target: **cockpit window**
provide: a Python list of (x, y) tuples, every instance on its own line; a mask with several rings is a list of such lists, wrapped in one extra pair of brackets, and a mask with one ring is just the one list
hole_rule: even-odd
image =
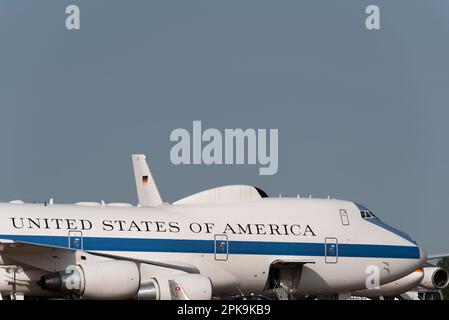
[(376, 218), (376, 220), (379, 220), (373, 212), (366, 207), (358, 203), (354, 202), (354, 203), (360, 211), (361, 215), (361, 218), (364, 219)]
[(362, 210), (360, 211), (361, 213), (361, 217), (364, 219), (370, 218), (374, 218), (376, 217), (375, 215), (372, 211), (366, 210)]

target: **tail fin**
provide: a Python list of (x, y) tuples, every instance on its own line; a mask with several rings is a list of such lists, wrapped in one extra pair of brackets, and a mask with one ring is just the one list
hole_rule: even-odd
[(136, 185), (138, 197), (138, 201), (140, 206), (157, 206), (162, 205), (163, 201), (160, 194), (153, 176), (147, 164), (146, 160), (146, 156), (142, 154), (132, 154), (132, 160), (133, 166)]

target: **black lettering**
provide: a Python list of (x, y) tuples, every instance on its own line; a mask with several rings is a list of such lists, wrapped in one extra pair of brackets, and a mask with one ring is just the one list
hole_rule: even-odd
[[(194, 233), (198, 233), (202, 231), (202, 228), (200, 224), (198, 223), (191, 223), (189, 227), (190, 227), (190, 230)], [(195, 229), (194, 231), (194, 227), (195, 225)]]
[(123, 223), (127, 222), (126, 221), (120, 220), (115, 220), (114, 223), (118, 224), (120, 229), (118, 230), (120, 231), (124, 231), (123, 227)]
[(56, 229), (59, 229), (57, 230), (61, 229), (60, 224), (60, 222), (64, 221), (61, 219), (52, 219), (49, 221), (54, 221), (56, 225)]
[(146, 229), (145, 230), (145, 231), (150, 232), (151, 230), (150, 231), (150, 226), (148, 226), (152, 224), (152, 222), (148, 221), (141, 221), (143, 222), (140, 222), (144, 224)]
[(308, 232), (310, 232), (312, 236), (316, 236), (315, 234), (309, 225), (307, 225), (303, 235), (306, 236)]
[(103, 230), (106, 231), (112, 231), (114, 228), (112, 224), (112, 221), (110, 220), (105, 220), (102, 222), (103, 226)]
[(277, 235), (281, 235), (281, 233), (279, 231), (279, 226), (275, 224), (269, 224), (271, 232), (271, 236), (272, 234), (273, 236), (276, 231)]
[(76, 220), (74, 219), (66, 219), (67, 225), (67, 229), (77, 229), (76, 222)]
[(257, 234), (260, 235), (265, 235), (266, 233), (265, 229), (265, 225), (261, 224), (255, 224), (257, 230)]
[(236, 233), (229, 224), (226, 224), (226, 226), (223, 232), (225, 234), (227, 233), (228, 229), (234, 234)]
[(155, 222), (156, 226), (156, 231), (159, 232), (166, 232), (165, 226), (165, 222), (163, 222), (157, 221), (159, 222)]
[(205, 223), (206, 231), (206, 233), (211, 233), (214, 226), (214, 223)]
[(22, 229), (23, 227), (23, 218), (17, 218), (18, 219), (20, 219), (21, 223), (21, 225), (19, 226), (17, 226), (15, 220), (16, 218), (11, 218), (10, 218), (12, 221), (13, 227), (17, 229)]
[(80, 221), (81, 223), (81, 230), (90, 230), (92, 227), (92, 223), (88, 220), (81, 219)]
[(141, 232), (141, 230), (137, 225), (135, 221), (132, 221), (129, 228), (128, 227), (128, 231), (132, 231), (132, 228), (134, 228), (138, 231)]
[(45, 223), (45, 229), (50, 229), (48, 222), (48, 218), (43, 218), (43, 220)]
[(173, 233), (176, 233), (180, 231), (180, 229), (177, 222), (169, 222), (169, 231)]
[[(36, 221), (30, 218), (28, 218), (29, 228), (31, 229), (35, 228), (33, 227), (40, 228), (40, 219), (38, 218), (36, 218)], [(33, 226), (34, 224), (34, 227)]]
[(246, 225), (246, 228), (244, 228), (239, 224), (237, 224), (237, 225), (239, 229), (239, 234), (252, 234), (251, 227), (251, 225), (249, 224)]
[[(296, 224), (294, 224), (290, 226), (290, 230), (291, 234), (295, 235), (296, 236), (300, 236), (301, 234), (300, 225)], [(293, 230), (297, 229), (297, 230), (296, 234), (295, 231)]]

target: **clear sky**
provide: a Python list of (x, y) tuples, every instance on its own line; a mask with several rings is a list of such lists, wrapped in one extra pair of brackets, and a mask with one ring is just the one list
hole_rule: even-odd
[[(164, 198), (169, 202), (219, 184), (255, 184), (271, 195), (308, 195), (355, 200), (368, 206), (385, 221), (409, 233), (431, 253), (449, 251), (449, 211), (447, 207), (449, 176), (449, 126), (449, 1), (397, 1), (304, 1), (220, 0), (156, 1), (0, 0), (0, 200), (46, 201), (51, 196), (58, 202), (94, 201), (137, 202), (129, 153), (147, 153)], [(256, 166), (237, 166), (173, 165), (170, 161), (170, 132), (177, 127), (191, 129), (193, 120), (200, 120), (206, 128), (279, 128), (279, 170), (275, 176), (259, 176)], [(80, 5), (82, 29), (68, 32), (65, 27), (65, 7), (70, 4)], [(381, 30), (369, 31), (365, 28), (365, 7), (370, 4), (379, 5), (381, 12)]]

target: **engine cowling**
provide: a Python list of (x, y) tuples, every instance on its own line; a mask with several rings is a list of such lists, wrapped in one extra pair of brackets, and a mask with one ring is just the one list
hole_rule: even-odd
[(422, 282), (421, 280), (420, 286), (432, 290), (439, 290), (444, 288), (448, 285), (449, 281), (449, 276), (448, 272), (444, 269), (439, 267), (425, 267), (424, 270), (424, 276)]
[(178, 274), (178, 275), (158, 277), (142, 283), (137, 295), (136, 298), (140, 300), (210, 300), (212, 296), (212, 285), (210, 279), (205, 276), (197, 274)]
[(108, 261), (72, 266), (70, 266), (64, 271), (50, 273), (42, 276), (38, 284), (42, 289), (66, 295), (76, 295), (84, 299), (104, 299), (113, 300), (124, 299), (157, 300), (210, 300), (212, 296), (212, 285), (210, 279), (205, 276), (197, 274), (180, 274), (159, 276), (152, 278), (145, 282), (141, 282), (140, 271), (136, 263), (128, 261)]
[(432, 290), (439, 290), (445, 288), (448, 284), (449, 280), (449, 276), (447, 271), (439, 267), (424, 267), (404, 277), (392, 282), (382, 285), (377, 289), (371, 289), (359, 290), (352, 293), (355, 295), (365, 296), (370, 298), (384, 296), (395, 296), (406, 292), (418, 286), (420, 286)]
[(42, 276), (38, 284), (45, 290), (67, 294), (75, 294), (85, 299), (130, 299), (137, 295), (140, 285), (140, 272), (136, 263), (128, 261), (107, 261), (103, 262), (87, 264), (74, 266), (70, 266), (64, 271), (52, 273)]

